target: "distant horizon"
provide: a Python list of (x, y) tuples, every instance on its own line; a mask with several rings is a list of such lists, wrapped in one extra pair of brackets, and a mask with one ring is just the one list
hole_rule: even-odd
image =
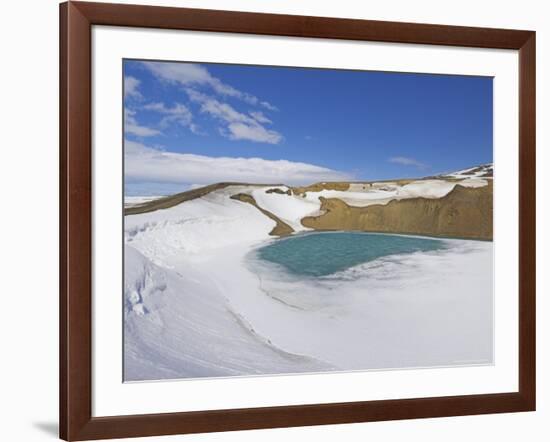
[(464, 169), (493, 162), (493, 102), (492, 78), (480, 77), (302, 68), (274, 67), (124, 60), (124, 108), (125, 196), (167, 195), (218, 182), (274, 183), (298, 185), (335, 181), (362, 182), (420, 178)]
[[(300, 187), (299, 185), (291, 186), (285, 183), (267, 182), (248, 182), (226, 181), (217, 181), (205, 184), (195, 184), (185, 185), (179, 190), (172, 191), (169, 193), (158, 192), (158, 193), (151, 192), (152, 189), (147, 190), (151, 193), (133, 193), (125, 191), (125, 197), (131, 197), (165, 196), (169, 196), (177, 193), (181, 193), (200, 188), (220, 184), (228, 184), (258, 186), (279, 186)], [(429, 176), (407, 176), (403, 177), (399, 177), (379, 179), (369, 180), (349, 180), (345, 182), (352, 184), (360, 184), (372, 182), (386, 182), (407, 180), (424, 179), (431, 177)], [(308, 183), (303, 183), (302, 186), (306, 186), (321, 183), (336, 183), (339, 181), (332, 181), (327, 180), (323, 181), (320, 181)], [(456, 171), (445, 171), (433, 175), (434, 177), (439, 176), (444, 176), (448, 173), (458, 172)], [(493, 161), (488, 163), (474, 165), (470, 168), (493, 165)], [(468, 167), (462, 170), (470, 169)]]

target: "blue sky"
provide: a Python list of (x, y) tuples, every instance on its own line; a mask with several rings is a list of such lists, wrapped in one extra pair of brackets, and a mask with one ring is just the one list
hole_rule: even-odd
[(126, 193), (131, 194), (169, 193), (183, 190), (189, 186), (229, 180), (295, 184), (339, 179), (366, 180), (418, 177), (460, 169), (492, 161), (492, 78), (478, 77), (232, 65), (136, 61), (126, 60), (124, 64), (125, 148)]

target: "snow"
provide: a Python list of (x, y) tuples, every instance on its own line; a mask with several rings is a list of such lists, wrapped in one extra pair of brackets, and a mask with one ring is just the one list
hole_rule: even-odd
[(387, 191), (375, 190), (370, 190), (362, 192), (328, 190), (324, 190), (317, 192), (307, 192), (305, 198), (308, 201), (312, 202), (318, 200), (320, 196), (327, 199), (336, 198), (341, 200), (352, 206), (363, 207), (374, 204), (386, 204), (397, 197), (397, 190), (392, 190)]
[(290, 372), (330, 370), (330, 366), (309, 357), (290, 354), (269, 343), (266, 338), (256, 333), (250, 323), (232, 308), (219, 281), (212, 279), (208, 270), (188, 263), (177, 271), (169, 270), (153, 264), (131, 246), (125, 248), (125, 265), (132, 275), (126, 277), (126, 293), (128, 299), (128, 290), (132, 291), (136, 280), (147, 282), (140, 289), (149, 293), (142, 301), (144, 314), (133, 310), (125, 312), (125, 380), (130, 381), (189, 377), (222, 376), (263, 373), (275, 367), (282, 372)]
[[(310, 199), (305, 199), (296, 195), (292, 195), (272, 193), (266, 193), (266, 190), (273, 188), (271, 186), (266, 188), (254, 189), (251, 193), (259, 206), (273, 213), (283, 221), (290, 225), (295, 231), (302, 231), (307, 230), (300, 222), (302, 218), (318, 213), (320, 206), (320, 202), (318, 198), (316, 200)], [(288, 188), (283, 186), (278, 188), (286, 192)]]
[(204, 252), (223, 248), (231, 245), (257, 241), (269, 238), (269, 233), (275, 226), (275, 222), (264, 215), (252, 205), (228, 198), (234, 194), (239, 193), (244, 189), (235, 185), (211, 193), (201, 198), (189, 201), (171, 208), (142, 214), (125, 217), (125, 236), (126, 242), (139, 250), (147, 257), (157, 264), (171, 268), (177, 266), (180, 257), (200, 259)]
[[(246, 291), (248, 284), (257, 282), (257, 278), (240, 281), (238, 275), (231, 277), (233, 259), (238, 263), (253, 245), (270, 240), (269, 234), (275, 223), (250, 204), (230, 199), (231, 195), (251, 189), (240, 186), (231, 186), (168, 209), (125, 217), (125, 315), (125, 380), (135, 380), (265, 373), (275, 366), (281, 372), (317, 371), (331, 369), (330, 365), (307, 356), (292, 354), (278, 348), (257, 332), (244, 316), (232, 306), (231, 300), (227, 296), (229, 283), (236, 291), (239, 287)], [(229, 280), (215, 277), (216, 272), (224, 273)]]
[[(461, 170), (447, 174), (441, 176), (456, 178), (466, 178), (466, 179), (483, 177), (487, 172), (493, 172), (493, 164), (489, 163), (484, 165), (472, 167), (470, 168)], [(477, 169), (480, 169), (474, 172), (472, 172)], [(491, 177), (488, 178), (491, 179)]]
[(487, 185), (487, 179), (473, 178), (470, 178), (463, 180), (459, 183), (461, 186), (473, 188), (483, 187), (483, 186)]
[(455, 183), (443, 180), (423, 180), (419, 181), (415, 181), (405, 185), (397, 193), (399, 199), (408, 198), (424, 197), (425, 198), (440, 198), (446, 195), (455, 187)]
[(143, 204), (147, 202), (153, 201), (157, 199), (162, 198), (162, 196), (125, 196), (124, 201), (124, 205), (126, 208), (133, 207)]
[(418, 197), (429, 198), (439, 198), (443, 197), (453, 190), (456, 185), (461, 185), (467, 187), (481, 187), (487, 185), (487, 180), (476, 178), (470, 178), (459, 181), (450, 181), (442, 179), (431, 179), (417, 180), (404, 185), (399, 185), (396, 183), (374, 183), (371, 187), (359, 184), (352, 184), (348, 191), (324, 190), (317, 192), (306, 192), (305, 200), (312, 202), (319, 199), (319, 197), (340, 199), (351, 206), (360, 207), (365, 207), (375, 204), (380, 204), (384, 205), (393, 200), (399, 200)]
[[(296, 228), (301, 217), (319, 209), (318, 195), (292, 196), (265, 192), (269, 187), (231, 186), (168, 209), (125, 217), (125, 380), (134, 380), (288, 373), (459, 364), (463, 361), (491, 362), (492, 333), (492, 242), (448, 240), (448, 249), (444, 251), (388, 257), (317, 280), (295, 279), (255, 259), (254, 249), (274, 240), (269, 234), (275, 223), (250, 204), (230, 199), (231, 195), (242, 192), (251, 193), (259, 204)], [(441, 184), (412, 182), (405, 195), (439, 195), (446, 189)], [(381, 192), (404, 192), (404, 188), (391, 188), (385, 183), (386, 190), (370, 191), (370, 197)], [(445, 291), (441, 290), (441, 280), (446, 280)]]
[[(272, 320), (261, 319), (258, 311), (247, 302), (239, 304), (241, 311), (253, 323), (258, 322), (258, 330), (281, 348), (310, 355), (345, 370), (367, 368), (390, 368), (444, 366), (475, 361), (489, 363), (492, 359), (492, 244), (473, 241), (449, 241), (449, 250), (387, 257), (349, 269), (344, 272), (315, 280), (298, 280), (285, 275), (262, 263), (256, 263), (261, 279), (263, 292), (277, 300), (278, 311)], [(284, 311), (284, 328), (280, 327), (282, 315)], [(441, 291), (441, 281), (445, 281), (445, 289)]]

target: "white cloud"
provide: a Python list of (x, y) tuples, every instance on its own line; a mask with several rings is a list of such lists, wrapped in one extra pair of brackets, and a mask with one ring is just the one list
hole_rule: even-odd
[(278, 108), (270, 103), (265, 101), (261, 101), (260, 104), (262, 106), (269, 110), (274, 111), (278, 111)]
[(140, 82), (139, 80), (133, 77), (129, 76), (125, 76), (124, 79), (124, 97), (126, 98), (130, 97), (135, 98), (142, 98), (142, 96), (138, 89)]
[(273, 144), (278, 144), (282, 139), (281, 135), (274, 131), (267, 129), (260, 125), (250, 125), (243, 123), (236, 122), (228, 124), (227, 129), (220, 131), (221, 134), (232, 140), (245, 140)]
[(254, 119), (260, 123), (270, 124), (273, 122), (268, 118), (260, 111), (250, 111), (249, 113)]
[(128, 183), (138, 183), (142, 182), (183, 184), (190, 183), (202, 185), (228, 181), (237, 182), (264, 183), (305, 184), (322, 181), (348, 180), (352, 178), (348, 174), (330, 169), (306, 163), (283, 160), (268, 160), (257, 158), (212, 157), (190, 154), (161, 151), (130, 140), (125, 140), (125, 178)]
[(136, 121), (135, 116), (135, 111), (125, 108), (124, 112), (125, 116), (125, 120), (124, 125), (125, 134), (130, 134), (141, 137), (147, 137), (157, 135), (161, 133), (158, 130), (141, 125)]
[[(220, 121), (225, 125), (220, 131), (222, 135), (233, 140), (247, 140), (272, 144), (278, 144), (283, 138), (281, 134), (276, 131), (265, 128), (257, 119), (252, 116), (241, 113), (228, 104), (221, 102), (214, 98), (190, 88), (185, 89), (191, 100), (201, 105), (201, 112), (209, 114)], [(263, 116), (262, 112), (258, 113)]]
[(253, 95), (236, 89), (229, 85), (224, 83), (219, 79), (211, 75), (206, 68), (197, 64), (176, 62), (141, 62), (145, 67), (157, 77), (163, 80), (185, 86), (196, 86), (198, 85), (211, 87), (215, 92), (223, 96), (228, 96), (240, 99), (252, 105), (257, 105), (262, 106), (269, 110), (276, 110), (276, 107), (265, 101), (260, 100)]
[(406, 166), (413, 166), (417, 168), (424, 169), (429, 167), (428, 165), (417, 160), (412, 158), (398, 156), (396, 157), (392, 157), (387, 160), (391, 163), (398, 164)]
[(175, 121), (185, 127), (187, 127), (194, 133), (200, 133), (199, 129), (197, 125), (193, 123), (193, 116), (188, 107), (180, 103), (175, 103), (173, 107), (167, 107), (164, 103), (157, 102), (144, 105), (141, 109), (157, 112), (165, 115), (160, 122), (160, 127), (167, 127)]

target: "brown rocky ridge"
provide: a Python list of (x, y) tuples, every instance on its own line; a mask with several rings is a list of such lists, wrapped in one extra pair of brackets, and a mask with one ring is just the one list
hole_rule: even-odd
[(317, 230), (333, 230), (362, 231), (426, 235), (488, 240), (493, 240), (493, 184), (490, 180), (486, 186), (476, 188), (464, 187), (458, 184), (444, 197), (435, 199), (421, 197), (390, 201), (385, 205), (378, 204), (365, 207), (356, 207), (350, 206), (340, 199), (327, 199), (320, 197), (322, 215), (306, 217), (301, 220), (303, 226)]

